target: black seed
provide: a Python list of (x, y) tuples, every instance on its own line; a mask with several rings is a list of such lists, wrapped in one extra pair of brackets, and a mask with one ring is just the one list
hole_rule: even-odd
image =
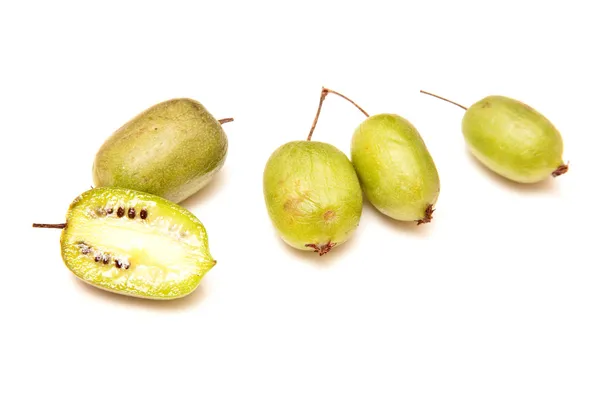
[(123, 268), (127, 270), (128, 268), (129, 270), (130, 264), (126, 263), (124, 265), (123, 263)]
[(147, 211), (146, 209), (142, 209), (140, 212), (140, 216), (142, 219), (146, 219), (147, 217)]
[(122, 266), (122, 264), (120, 260), (115, 260), (115, 265), (117, 268), (121, 268)]
[(97, 256), (95, 256), (94, 260), (96, 261), (94, 262), (98, 262), (102, 259), (101, 258), (98, 254)]
[(119, 207), (117, 211), (117, 215), (119, 218), (123, 217), (125, 212), (123, 208), (121, 207)]
[(108, 208), (110, 209), (106, 209), (108, 210), (106, 211), (108, 215), (112, 214), (113, 212), (113, 208)]
[(110, 260), (110, 257), (107, 255), (103, 255), (102, 260), (103, 264), (108, 264)]
[(136, 213), (134, 208), (129, 208), (128, 213), (128, 217), (131, 219), (135, 218)]

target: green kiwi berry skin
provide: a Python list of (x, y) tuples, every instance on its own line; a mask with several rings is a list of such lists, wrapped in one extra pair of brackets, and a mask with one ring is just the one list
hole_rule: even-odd
[(326, 253), (333, 246), (338, 246), (347, 241), (358, 227), (362, 211), (362, 194), (358, 178), (348, 157), (341, 151), (331, 144), (314, 141), (292, 141), (281, 146), (272, 153), (265, 166), (263, 177), (263, 185), (264, 197), (269, 217), (283, 241), (296, 249)]
[[(78, 278), (88, 284), (107, 291), (123, 295), (158, 300), (171, 300), (189, 295), (198, 287), (201, 279), (217, 264), (210, 252), (207, 232), (201, 221), (185, 208), (158, 196), (128, 189), (101, 187), (86, 191), (71, 202), (66, 215), (66, 226), (62, 231), (60, 241), (62, 259), (67, 268)], [(185, 270), (177, 271), (178, 265), (153, 266), (151, 257), (154, 249), (166, 242), (182, 244), (187, 266)], [(82, 242), (97, 250), (113, 250), (109, 263), (94, 262), (92, 256), (81, 251)], [(128, 269), (115, 267), (117, 257), (127, 254), (123, 260)], [(97, 237), (110, 237), (109, 242), (118, 242), (118, 246), (107, 246)], [(162, 273), (168, 273), (171, 278), (162, 280), (157, 278)], [(162, 253), (161, 258), (168, 259), (170, 255)], [(153, 239), (152, 244), (148, 243), (148, 237)], [(119, 208), (123, 209), (124, 213), (119, 213)]]
[(202, 104), (190, 98), (176, 98), (156, 104), (134, 117), (111, 135), (102, 145), (96, 154), (93, 166), (93, 179), (96, 186), (106, 186), (128, 188), (157, 195), (174, 202), (179, 203), (206, 186), (225, 163), (228, 147), (228, 139), (219, 121), (212, 116)]
[(428, 221), (431, 208), (437, 201), (440, 190), (440, 178), (434, 161), (423, 139), (415, 127), (407, 119), (395, 114), (384, 113), (371, 116), (362, 122), (354, 132), (351, 144), (351, 158), (366, 196), (373, 206), (382, 213), (394, 219), (404, 221)]
[(468, 108), (463, 117), (462, 124), (463, 135), (470, 151), (481, 163), (496, 173), (510, 180), (521, 183), (533, 183), (541, 181), (549, 177), (564, 164), (562, 157), (563, 151), (563, 141), (560, 133), (550, 121), (535, 109), (517, 100), (502, 96), (486, 96)]

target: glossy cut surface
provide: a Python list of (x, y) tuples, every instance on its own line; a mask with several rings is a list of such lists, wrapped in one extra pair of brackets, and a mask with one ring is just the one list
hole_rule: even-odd
[(121, 188), (96, 188), (83, 193), (74, 200), (68, 209), (66, 226), (61, 233), (61, 249), (64, 263), (77, 277), (89, 284), (108, 291), (131, 296), (155, 299), (172, 299), (186, 296), (195, 290), (203, 277), (216, 263), (209, 250), (207, 233), (203, 225), (193, 214), (176, 204), (154, 195)]
[(228, 139), (220, 123), (206, 109), (203, 105), (193, 99), (181, 98), (166, 101), (153, 106), (138, 115), (117, 130), (105, 141), (97, 153), (93, 165), (93, 178), (96, 186), (109, 186), (127, 188), (158, 195), (174, 202), (179, 203), (204, 187), (222, 167), (226, 158), (228, 147)]
[(519, 101), (503, 96), (488, 96), (474, 104), (465, 112), (462, 123), (462, 131), (469, 149), (480, 162), (496, 173), (516, 182), (527, 183), (534, 183), (550, 177), (553, 172), (564, 163), (562, 158), (563, 150), (563, 143), (561, 135), (552, 123), (540, 113), (531, 107)]
[(269, 216), (278, 233), (285, 242), (297, 249), (314, 251), (310, 244), (322, 249), (330, 243), (338, 246), (348, 240), (358, 226), (362, 210), (362, 194), (357, 176), (348, 157), (334, 146), (326, 143), (311, 141), (292, 141), (276, 149), (267, 162), (263, 179), (264, 197)]
[(424, 218), (428, 207), (436, 203), (440, 190), (440, 179), (434, 162), (422, 138), (417, 130), (409, 121), (395, 114), (380, 114), (369, 117), (361, 123), (355, 131), (352, 140), (351, 157), (367, 199), (382, 213), (397, 220), (414, 221)]

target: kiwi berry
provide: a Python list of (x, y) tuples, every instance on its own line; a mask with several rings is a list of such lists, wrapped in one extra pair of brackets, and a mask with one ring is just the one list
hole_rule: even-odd
[(91, 189), (81, 194), (70, 204), (66, 216), (66, 222), (61, 224), (33, 224), (34, 227), (62, 229), (60, 240), (62, 260), (71, 272), (86, 283), (111, 292), (130, 296), (161, 300), (180, 298), (192, 293), (198, 286), (202, 278), (216, 263), (209, 251), (207, 232), (201, 221), (185, 208), (158, 196), (129, 189), (101, 187)]
[(394, 113), (382, 113), (370, 116), (366, 111), (346, 96), (331, 89), (323, 88), (323, 93), (330, 93), (340, 96), (354, 105), (367, 117), (354, 131), (351, 142), (351, 159), (366, 197), (373, 206), (381, 213), (398, 221), (416, 221), (418, 225), (431, 222), (434, 210), (440, 191), (440, 178), (434, 161), (423, 139), (417, 129), (406, 119)]
[(215, 119), (203, 105), (195, 100), (187, 98), (176, 98), (153, 105), (130, 120), (113, 133), (100, 147), (93, 162), (93, 179), (96, 186), (122, 187), (157, 195), (176, 203), (181, 202), (207, 185), (223, 166), (226, 159), (228, 147), (228, 139), (221, 125), (234, 119), (229, 118), (220, 120)]
[(441, 99), (462, 108), (466, 111), (462, 120), (462, 133), (469, 150), (478, 161), (493, 172), (510, 180), (520, 183), (537, 183), (549, 177), (557, 177), (568, 172), (568, 165), (563, 162), (563, 140), (560, 132), (545, 116), (530, 106), (518, 100), (504, 96), (496, 95), (487, 96), (476, 102), (468, 108), (455, 102), (431, 93), (421, 90), (422, 93)]
[(320, 106), (307, 139), (285, 143), (276, 149), (267, 160), (263, 175), (263, 192), (267, 210), (272, 223), (282, 240), (293, 248), (316, 252), (321, 256), (328, 253), (333, 248), (347, 241), (358, 227), (362, 211), (362, 193), (357, 175), (348, 157), (336, 147), (330, 144), (311, 140), (321, 108)]

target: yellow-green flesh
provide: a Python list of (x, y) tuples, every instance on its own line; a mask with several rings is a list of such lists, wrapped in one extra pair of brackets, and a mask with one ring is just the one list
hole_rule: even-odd
[(309, 245), (321, 247), (333, 243), (338, 246), (348, 240), (358, 225), (362, 210), (362, 195), (358, 179), (350, 161), (344, 153), (330, 144), (312, 141), (292, 141), (276, 149), (267, 162), (264, 172), (263, 182), (264, 194), (267, 210), (272, 222), (282, 239), (292, 247), (303, 250), (314, 251)]
[[(61, 238), (62, 257), (66, 265), (77, 277), (90, 284), (106, 290), (132, 296), (159, 299), (171, 299), (184, 296), (195, 290), (202, 278), (216, 263), (209, 252), (207, 234), (201, 222), (190, 212), (175, 204), (153, 195), (119, 188), (96, 188), (84, 193), (73, 202), (67, 214), (67, 226), (63, 231)], [(109, 256), (109, 263), (95, 261), (95, 256)], [(135, 210), (135, 218), (128, 217), (130, 208)], [(124, 216), (118, 217), (118, 208), (124, 209)], [(143, 209), (147, 215), (144, 220), (139, 216)], [(122, 261), (122, 267), (117, 269), (116, 260)], [(83, 249), (89, 249), (85, 255)]]
[(378, 114), (370, 117), (361, 123), (355, 131), (352, 140), (351, 157), (367, 199), (382, 213), (394, 219), (405, 221), (416, 221), (424, 218), (428, 207), (436, 203), (440, 190), (440, 179), (434, 162), (422, 138), (417, 130), (409, 121), (395, 114)]
[(191, 99), (181, 98), (166, 101), (152, 106), (129, 121), (110, 136), (102, 145), (96, 155), (93, 166), (93, 178), (96, 186), (109, 186), (127, 188), (158, 195), (174, 202), (178, 203), (200, 190), (209, 183), (224, 164), (228, 148), (228, 141), (225, 133), (218, 120), (213, 117), (201, 103)]
[(549, 120), (537, 111), (522, 102), (503, 96), (488, 96), (469, 107), (463, 117), (462, 126), (463, 134), (469, 149), (476, 158), (484, 165), (498, 174), (514, 181), (524, 183), (534, 183), (550, 177), (553, 171), (564, 164), (562, 159), (563, 143), (561, 135)]

